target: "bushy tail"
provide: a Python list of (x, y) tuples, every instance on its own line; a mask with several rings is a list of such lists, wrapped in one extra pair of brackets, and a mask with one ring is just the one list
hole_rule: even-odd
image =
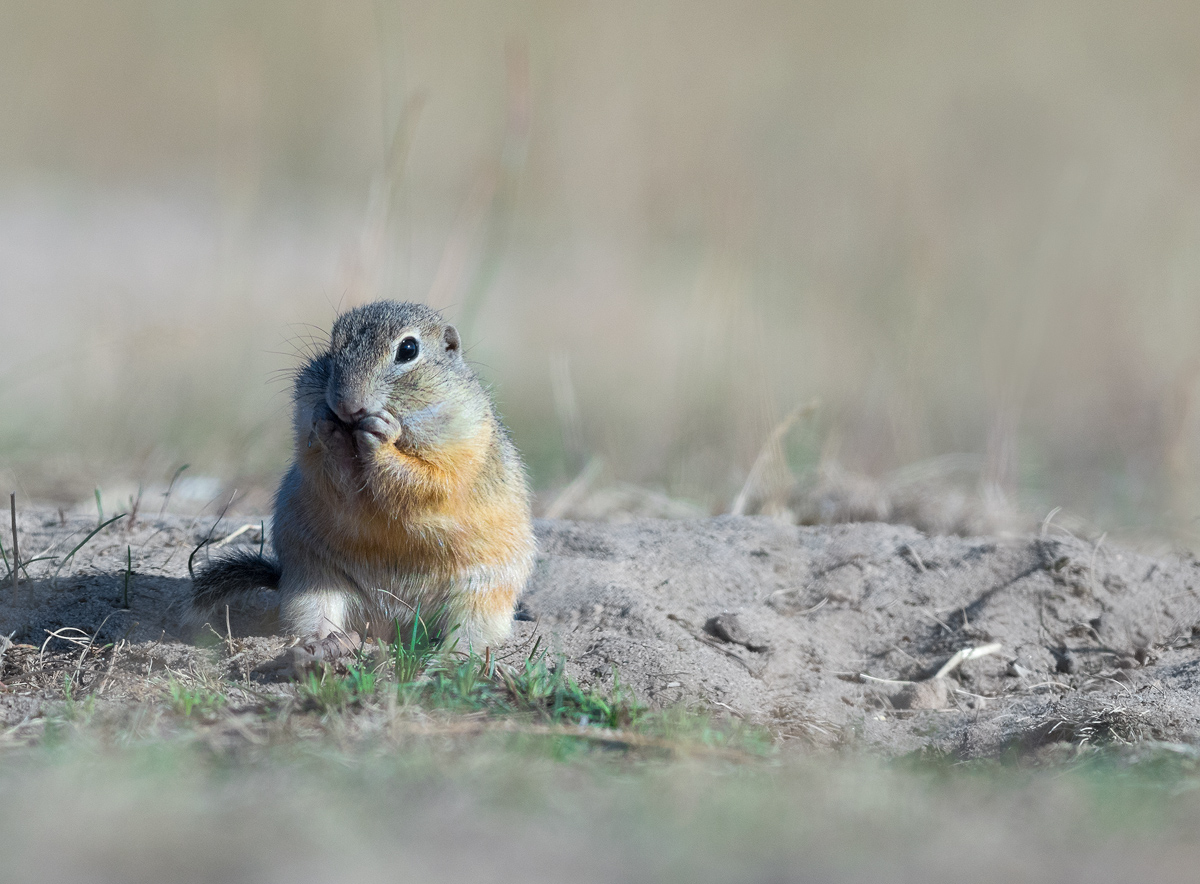
[(254, 552), (242, 551), (219, 558), (197, 570), (194, 577), (193, 610), (200, 615), (216, 611), (220, 606), (261, 588), (278, 589), (281, 575), (279, 564), (274, 560)]

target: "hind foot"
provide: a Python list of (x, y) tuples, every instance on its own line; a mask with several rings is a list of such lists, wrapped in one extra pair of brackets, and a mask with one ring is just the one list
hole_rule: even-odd
[(291, 650), (293, 668), (299, 678), (322, 665), (332, 665), (351, 657), (362, 645), (362, 640), (358, 633), (351, 631), (346, 632), (334, 631), (323, 637), (311, 636), (304, 639)]

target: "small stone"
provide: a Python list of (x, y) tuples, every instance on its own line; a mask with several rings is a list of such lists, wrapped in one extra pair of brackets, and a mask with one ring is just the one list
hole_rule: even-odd
[(1009, 662), (1007, 669), (1007, 676), (1024, 678), (1032, 674), (1031, 670), (1021, 665), (1015, 660)]
[(759, 652), (767, 650), (767, 644), (752, 639), (741, 623), (738, 614), (733, 612), (724, 612), (719, 615), (709, 618), (704, 625), (704, 631), (722, 641), (741, 645), (754, 652)]
[(917, 710), (940, 709), (945, 708), (949, 705), (950, 697), (950, 690), (945, 678), (935, 678), (930, 680), (906, 685), (889, 698), (894, 709)]

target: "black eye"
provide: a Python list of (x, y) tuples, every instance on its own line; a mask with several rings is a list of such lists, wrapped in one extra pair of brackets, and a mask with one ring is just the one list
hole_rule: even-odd
[(410, 336), (404, 338), (398, 345), (396, 353), (396, 362), (402, 364), (411, 362), (416, 359), (420, 352), (419, 343), (415, 337)]

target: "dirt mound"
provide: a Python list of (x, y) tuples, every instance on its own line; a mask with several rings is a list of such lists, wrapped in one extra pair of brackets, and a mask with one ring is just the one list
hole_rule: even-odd
[(524, 605), (558, 641), (572, 669), (585, 679), (606, 679), (617, 665), (621, 679), (658, 704), (695, 698), (823, 742), (860, 743), (895, 753), (925, 748), (972, 756), (1060, 741), (1193, 740), (1200, 736), (1200, 705), (1194, 697), (1200, 662), (1192, 628), (1200, 629), (1200, 564), (1189, 558), (1153, 559), (1064, 537), (1009, 540), (925, 536), (912, 529), (876, 523), (801, 529), (763, 518), (721, 518), (689, 522), (640, 522), (625, 524), (543, 523), (540, 536), (542, 560)]
[[(686, 521), (640, 520), (619, 524), (552, 521), (538, 523), (540, 559), (505, 656), (525, 654), (538, 635), (563, 657), (572, 675), (588, 684), (619, 680), (656, 707), (688, 701), (765, 723), (820, 745), (860, 746), (892, 753), (929, 750), (971, 757), (1060, 743), (1157, 741), (1200, 742), (1200, 654), (1193, 631), (1200, 632), (1200, 563), (1189, 557), (1152, 558), (1064, 537), (990, 538), (929, 537), (909, 528), (880, 524), (796, 527), (763, 517), (721, 517)], [(102, 530), (54, 578), (55, 560), (34, 563), (14, 605), (11, 586), (0, 587), (0, 633), (14, 637), (0, 669), (0, 715), (11, 725), (62, 695), (62, 674), (114, 701), (136, 699), (154, 672), (212, 669), (271, 681), (262, 665), (283, 651), (286, 640), (273, 635), (269, 592), (229, 616), (235, 640), (223, 640), (225, 623), (196, 636), (184, 627), (188, 558), (213, 522), (167, 517)], [(21, 515), (23, 557), (64, 555), (96, 524), (39, 510)], [(260, 544), (259, 519), (254, 519), (227, 546)], [(242, 526), (237, 519), (212, 532), (219, 537)], [(101, 653), (88, 645), (115, 645)]]

